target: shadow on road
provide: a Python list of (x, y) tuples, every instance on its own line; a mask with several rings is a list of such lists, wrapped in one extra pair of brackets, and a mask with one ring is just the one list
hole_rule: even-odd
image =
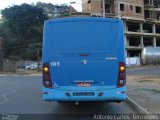
[[(119, 103), (121, 104), (109, 102), (80, 102), (80, 104), (79, 105), (75, 105), (75, 103), (73, 102), (56, 102), (56, 113), (65, 114), (93, 114), (102, 113), (106, 114), (104, 113), (109, 114), (118, 113), (122, 113), (122, 111), (121, 107), (124, 106), (125, 103)], [(54, 114), (55, 112), (55, 106), (54, 108)], [(126, 111), (125, 112), (126, 114)]]

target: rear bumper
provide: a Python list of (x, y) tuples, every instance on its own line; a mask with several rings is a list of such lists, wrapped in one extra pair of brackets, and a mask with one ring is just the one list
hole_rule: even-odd
[[(62, 90), (58, 90), (46, 88), (43, 88), (43, 100), (48, 101), (122, 101), (126, 100), (126, 87), (117, 88), (113, 89), (100, 90), (96, 90), (96, 86), (95, 89), (86, 90), (82, 90), (80, 91), (75, 89), (74, 91), (73, 89), (69, 91)], [(94, 92), (94, 95), (92, 96), (74, 96), (73, 93), (75, 92)], [(100, 94), (101, 93), (103, 94)]]

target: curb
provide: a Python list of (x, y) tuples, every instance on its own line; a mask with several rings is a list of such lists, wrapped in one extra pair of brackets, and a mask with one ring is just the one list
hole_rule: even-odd
[(2, 76), (12, 76), (10, 75), (17, 76), (42, 76), (42, 74), (0, 74), (0, 78)]
[(36, 74), (30, 73), (32, 74), (29, 73), (27, 74), (15, 74), (15, 76), (42, 76), (42, 74), (38, 74), (34, 73)]
[(0, 76), (8, 76), (5, 74), (0, 74)]
[(28, 74), (31, 76), (42, 76), (42, 74)]
[(127, 96), (126, 102), (139, 112), (141, 114), (150, 114), (147, 110), (140, 105), (135, 101), (129, 97)]

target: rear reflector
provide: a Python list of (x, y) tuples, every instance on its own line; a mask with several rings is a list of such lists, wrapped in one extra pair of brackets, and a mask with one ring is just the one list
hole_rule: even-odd
[(125, 94), (126, 92), (125, 91), (121, 91), (121, 94)]
[(89, 56), (89, 54), (78, 54), (81, 56)]
[(126, 72), (125, 63), (121, 62), (119, 64), (118, 77), (117, 84), (117, 88), (122, 87), (124, 87), (126, 83)]
[(48, 92), (43, 92), (43, 94), (48, 94)]
[(43, 63), (43, 83), (44, 87), (48, 88), (52, 88), (51, 77), (50, 76), (50, 72), (49, 63), (45, 63), (44, 65)]

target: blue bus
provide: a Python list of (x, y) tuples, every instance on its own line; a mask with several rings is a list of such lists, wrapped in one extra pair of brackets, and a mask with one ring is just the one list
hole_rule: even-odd
[(125, 59), (124, 36), (123, 24), (122, 20), (107, 18), (91, 18), (65, 18), (50, 20), (45, 21), (44, 25), (43, 48), (43, 53), (42, 57), (43, 65), (43, 73), (42, 77), (43, 81), (43, 100), (48, 101), (57, 101), (62, 102), (71, 101), (75, 102), (86, 101), (105, 101), (120, 102), (126, 100), (126, 76)]

